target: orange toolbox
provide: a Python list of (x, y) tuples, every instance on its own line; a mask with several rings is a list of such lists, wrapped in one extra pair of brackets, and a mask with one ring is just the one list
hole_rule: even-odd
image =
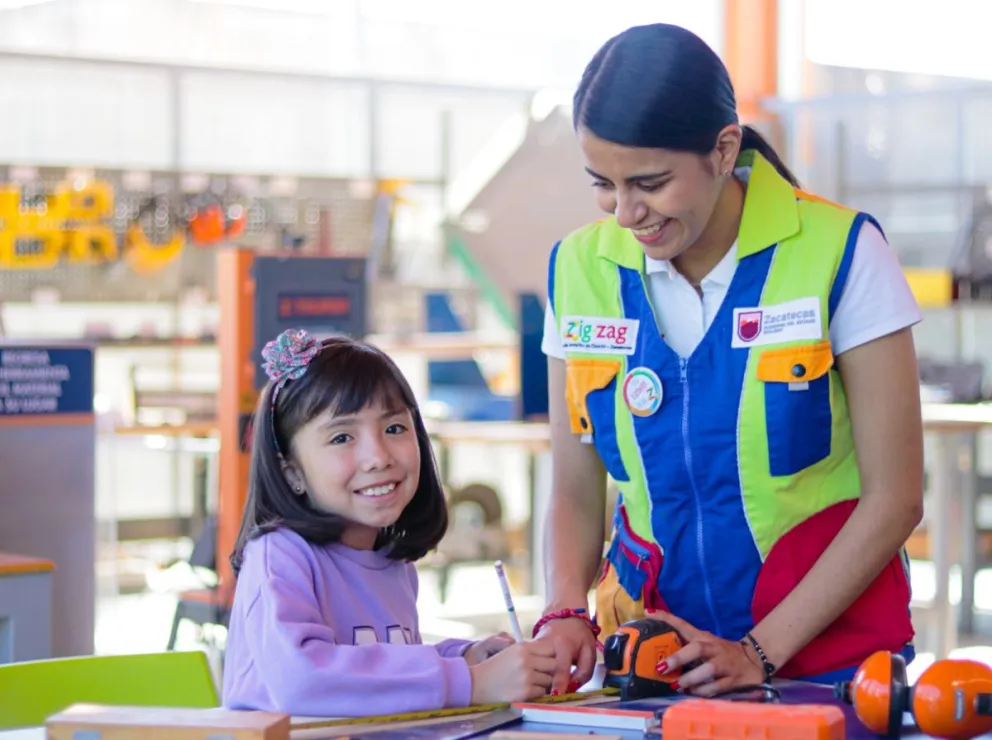
[(846, 740), (845, 715), (839, 707), (829, 705), (803, 704), (755, 703), (715, 699), (686, 699), (665, 709), (662, 718), (662, 737), (666, 740)]

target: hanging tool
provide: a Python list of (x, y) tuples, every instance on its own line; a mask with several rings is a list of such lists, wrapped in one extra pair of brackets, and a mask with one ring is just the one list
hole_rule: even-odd
[(237, 204), (226, 207), (219, 199), (215, 198), (195, 208), (192, 215), (189, 219), (188, 227), (193, 243), (198, 246), (209, 246), (232, 240), (243, 234), (246, 228), (248, 212), (244, 206)]

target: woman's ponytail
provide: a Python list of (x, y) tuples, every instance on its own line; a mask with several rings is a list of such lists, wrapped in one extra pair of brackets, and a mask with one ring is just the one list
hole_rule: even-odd
[(741, 151), (753, 149), (759, 152), (768, 162), (772, 164), (782, 177), (795, 187), (800, 187), (798, 180), (785, 164), (768, 141), (755, 129), (749, 125), (743, 125), (742, 130)]

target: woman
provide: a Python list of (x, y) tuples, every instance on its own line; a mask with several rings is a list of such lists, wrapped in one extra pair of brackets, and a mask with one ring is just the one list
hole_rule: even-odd
[[(778, 676), (826, 682), (849, 678), (861, 660), (880, 648), (913, 657), (908, 567), (902, 546), (922, 517), (922, 434), (917, 369), (911, 327), (922, 318), (898, 262), (873, 218), (806, 193), (765, 140), (752, 128), (739, 126), (732, 83), (722, 62), (699, 38), (682, 28), (659, 24), (629, 29), (606, 43), (587, 67), (574, 98), (574, 126), (599, 205), (609, 216), (569, 234), (552, 249), (544, 349), (548, 357), (554, 478), (547, 527), (547, 608), (535, 631), (556, 641), (559, 659), (554, 690), (588, 679), (596, 657), (596, 623), (606, 636), (622, 622), (654, 612), (680, 629), (689, 643), (658, 669), (661, 674), (700, 660), (680, 677), (676, 686), (703, 696)], [(601, 569), (607, 472), (621, 491), (606, 559)], [(595, 581), (595, 621), (582, 611)]]

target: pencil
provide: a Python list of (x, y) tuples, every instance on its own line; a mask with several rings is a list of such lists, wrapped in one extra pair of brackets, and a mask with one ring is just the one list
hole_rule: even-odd
[(502, 561), (495, 561), (495, 567), (508, 613), (512, 633), (515, 640), (519, 643), (523, 642), (524, 640), (518, 618), (510, 592), (509, 587), (503, 567)]

